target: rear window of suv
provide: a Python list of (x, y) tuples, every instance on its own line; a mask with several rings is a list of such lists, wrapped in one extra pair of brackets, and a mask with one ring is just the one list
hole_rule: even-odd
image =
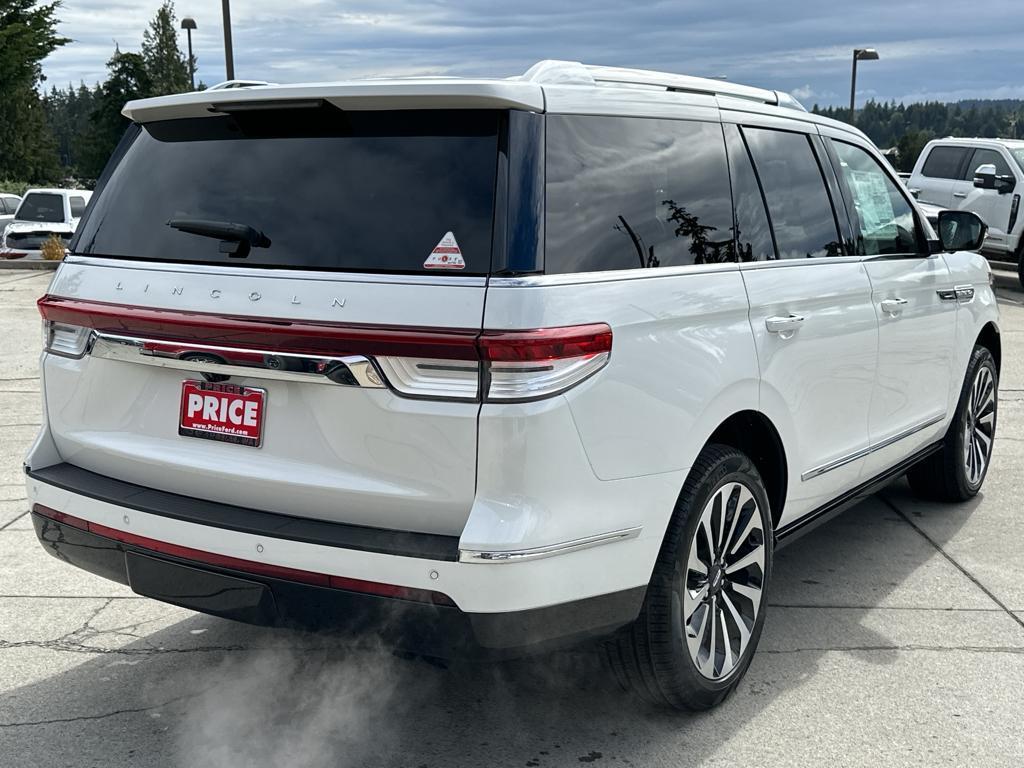
[(19, 221), (53, 223), (60, 223), (64, 221), (63, 199), (61, 195), (48, 193), (30, 193), (24, 198), (15, 218)]
[[(314, 109), (264, 110), (144, 124), (107, 178), (75, 241), (75, 253), (130, 259), (371, 272), (487, 274), (490, 264), (500, 112), (479, 110), (409, 111), (398, 112), (344, 111), (326, 106)], [(254, 239), (244, 259), (231, 255), (232, 243), (217, 234), (230, 224), (264, 235)], [(172, 222), (216, 222), (214, 233), (199, 234), (168, 225)], [(464, 267), (452, 258), (425, 266), (436, 248), (449, 257), (460, 251)]]

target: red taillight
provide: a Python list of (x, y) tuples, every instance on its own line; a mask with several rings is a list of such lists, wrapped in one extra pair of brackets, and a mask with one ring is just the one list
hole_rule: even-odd
[(88, 345), (73, 332), (83, 329), (147, 340), (148, 345), (163, 342), (186, 347), (190, 342), (229, 347), (242, 355), (247, 350), (340, 357), (357, 354), (372, 358), (393, 390), (405, 396), (432, 399), (518, 401), (544, 398), (566, 391), (600, 370), (608, 361), (612, 345), (612, 329), (605, 323), (525, 330), (432, 329), (390, 326), (346, 325), (322, 322), (222, 316), (216, 314), (165, 310), (45, 296), (37, 303), (48, 328), (63, 328), (63, 333), (46, 346), (49, 351), (68, 356), (81, 356)]
[(313, 585), (407, 600), (454, 606), (454, 602), (447, 596), (438, 592), (318, 573), (227, 556), (168, 543), (83, 520), (36, 503), (33, 507), (34, 513), (63, 524), (84, 530), (96, 535), (153, 552), (205, 564), (255, 575)]
[(527, 362), (569, 358), (610, 352), (612, 344), (612, 331), (608, 325), (602, 323), (587, 325), (519, 331), (482, 331), (478, 343), (481, 359), (492, 362)]

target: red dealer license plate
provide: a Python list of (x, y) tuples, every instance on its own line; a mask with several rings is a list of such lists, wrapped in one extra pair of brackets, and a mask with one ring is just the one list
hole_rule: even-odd
[(246, 446), (257, 447), (261, 445), (266, 395), (265, 390), (226, 384), (187, 380), (183, 381), (178, 435), (217, 440)]

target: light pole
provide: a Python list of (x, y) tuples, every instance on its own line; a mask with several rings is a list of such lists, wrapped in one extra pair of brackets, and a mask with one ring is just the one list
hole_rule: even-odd
[(876, 49), (871, 48), (853, 49), (850, 106), (850, 123), (855, 126), (855, 100), (857, 69), (857, 62), (860, 60), (879, 60), (879, 55)]
[(197, 28), (195, 20), (190, 17), (184, 17), (181, 22), (181, 28), (187, 31), (188, 47), (188, 62), (190, 82), (190, 89), (195, 92), (194, 69), (194, 61), (192, 45), (192, 30)]
[(227, 80), (230, 81), (235, 79), (234, 71), (230, 13), (229, 0), (222, 0), (222, 7), (224, 34), (226, 73)]

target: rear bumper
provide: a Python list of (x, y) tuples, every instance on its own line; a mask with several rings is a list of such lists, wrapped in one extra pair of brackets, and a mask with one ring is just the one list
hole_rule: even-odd
[[(607, 634), (637, 618), (646, 586), (629, 586), (595, 595), (585, 576), (596, 569), (607, 571), (632, 543), (624, 542), (530, 562), (487, 564), (457, 562), (457, 542), (440, 537), (329, 524), (225, 506), (149, 490), (62, 464), (28, 473), (28, 497), (45, 512), (32, 512), (38, 539), (50, 554), (72, 565), (130, 586), (137, 593), (198, 611), (255, 624), (376, 633), (397, 647), (441, 657), (508, 654), (547, 648)], [(546, 581), (549, 595), (577, 592), (573, 599), (538, 604)]]

